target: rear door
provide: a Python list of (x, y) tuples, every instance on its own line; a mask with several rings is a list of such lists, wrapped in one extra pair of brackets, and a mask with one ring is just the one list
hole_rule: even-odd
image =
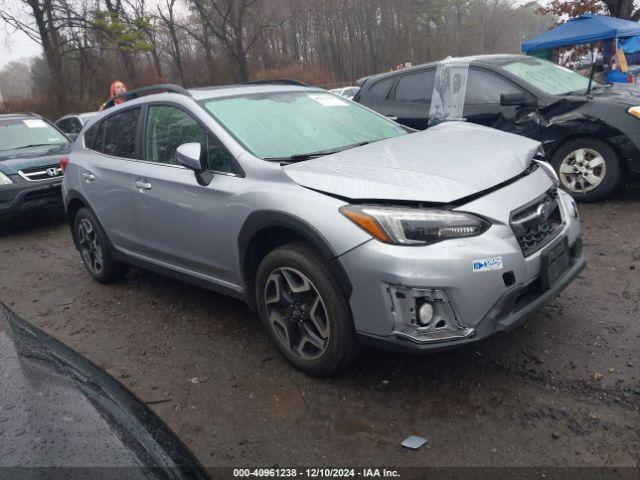
[[(143, 145), (145, 159), (139, 163), (134, 179), (134, 200), (136, 222), (141, 241), (135, 250), (149, 261), (197, 276), (204, 275), (221, 283), (237, 280), (234, 273), (229, 271), (228, 253), (231, 247), (228, 232), (225, 228), (225, 217), (229, 201), (244, 181), (233, 157), (219, 140), (191, 114), (178, 105), (160, 103), (148, 105)], [(200, 143), (203, 151), (202, 161), (207, 170), (214, 172), (213, 180), (206, 186), (199, 185), (193, 171), (178, 164), (175, 151), (180, 145), (192, 142)]]
[(526, 92), (520, 87), (504, 77), (492, 71), (476, 68), (470, 68), (467, 83), (464, 110), (464, 116), (467, 121), (540, 140), (539, 108), (535, 106), (501, 106), (500, 101), (501, 94), (522, 92), (533, 97), (530, 93)]
[(140, 124), (141, 108), (137, 107), (120, 111), (111, 115), (93, 126), (86, 132), (84, 140), (86, 149), (82, 151), (74, 162), (79, 166), (79, 183), (82, 195), (86, 198), (112, 243), (119, 248), (130, 249), (136, 242), (136, 231), (132, 204), (133, 198), (132, 173), (139, 157), (137, 134)]

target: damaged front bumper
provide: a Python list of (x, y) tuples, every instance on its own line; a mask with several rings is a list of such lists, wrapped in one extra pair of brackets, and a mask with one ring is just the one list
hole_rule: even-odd
[(562, 291), (585, 267), (578, 215), (574, 201), (564, 192), (554, 190), (551, 201), (556, 200), (560, 215), (549, 232), (548, 240), (533, 249), (529, 230), (514, 234), (537, 202), (548, 203), (550, 196), (547, 185), (538, 173), (534, 178), (527, 178), (465, 205), (461, 210), (491, 219), (492, 227), (481, 236), (446, 241), (423, 247), (409, 247), (390, 245), (372, 240), (342, 255), (339, 259), (349, 275), (353, 285), (350, 301), (356, 332), (362, 342), (389, 348), (418, 351), (439, 350), (477, 341), (516, 326)]
[[(447, 349), (482, 340), (499, 333), (508, 331), (520, 325), (528, 318), (553, 299), (577, 277), (587, 264), (581, 253), (581, 240), (578, 240), (571, 248), (572, 255), (569, 269), (549, 288), (545, 289), (541, 286), (539, 277), (523, 285), (512, 288), (500, 298), (474, 329), (458, 323), (458, 318), (449, 319), (447, 325), (433, 331), (429, 334), (418, 326), (413, 332), (407, 332), (397, 329), (390, 336), (380, 336), (358, 331), (358, 338), (362, 343), (387, 349), (420, 352), (431, 352)], [(429, 291), (422, 289), (409, 289), (413, 295), (420, 297)], [(407, 289), (398, 289), (390, 287), (391, 294)]]

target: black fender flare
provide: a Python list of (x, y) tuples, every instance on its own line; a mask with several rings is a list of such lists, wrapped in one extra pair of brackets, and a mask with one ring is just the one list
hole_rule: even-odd
[[(253, 291), (253, 286), (249, 284), (251, 280), (245, 276), (247, 262), (249, 253), (248, 249), (252, 240), (263, 230), (273, 227), (279, 227), (290, 230), (310, 243), (318, 252), (323, 260), (327, 261), (339, 284), (347, 300), (351, 297), (353, 287), (347, 272), (337, 254), (323, 235), (313, 226), (297, 217), (280, 211), (270, 210), (259, 210), (251, 213), (246, 219), (238, 236), (238, 247), (239, 259), (245, 291), (249, 292)], [(253, 307), (253, 299), (251, 295), (247, 295), (248, 306)]]

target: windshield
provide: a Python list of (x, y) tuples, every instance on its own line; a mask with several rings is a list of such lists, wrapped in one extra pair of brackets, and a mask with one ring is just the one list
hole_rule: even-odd
[(327, 92), (311, 91), (296, 91), (294, 92), (272, 92), (206, 100), (202, 103), (211, 115), (220, 123), (248, 150), (254, 155), (263, 159), (283, 159), (308, 155), (317, 152), (332, 151), (406, 134), (406, 130), (394, 123), (354, 103)]
[(13, 150), (33, 146), (44, 146), (64, 144), (68, 143), (68, 139), (58, 131), (42, 119), (36, 118), (24, 118), (22, 119), (14, 119), (0, 120), (0, 151)]
[[(548, 61), (530, 57), (514, 61), (502, 66), (502, 68), (526, 81), (546, 93), (558, 95), (576, 92), (586, 92), (588, 87), (589, 79), (575, 72)], [(602, 86), (594, 81), (591, 88)]]

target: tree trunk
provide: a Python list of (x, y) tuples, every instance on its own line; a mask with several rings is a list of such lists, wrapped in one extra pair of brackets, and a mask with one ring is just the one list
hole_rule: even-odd
[(41, 6), (39, 0), (29, 0), (29, 5), (32, 9), (41, 40), (44, 53), (52, 80), (52, 87), (56, 102), (57, 107), (62, 110), (67, 110), (67, 98), (63, 80), (62, 63), (60, 52), (58, 35), (54, 27), (52, 11), (53, 7), (50, 0), (45, 0)]
[(185, 77), (182, 60), (177, 33), (173, 22), (169, 27), (169, 31), (172, 41), (174, 50), (176, 66), (181, 82), (183, 87), (187, 88), (187, 83)]

